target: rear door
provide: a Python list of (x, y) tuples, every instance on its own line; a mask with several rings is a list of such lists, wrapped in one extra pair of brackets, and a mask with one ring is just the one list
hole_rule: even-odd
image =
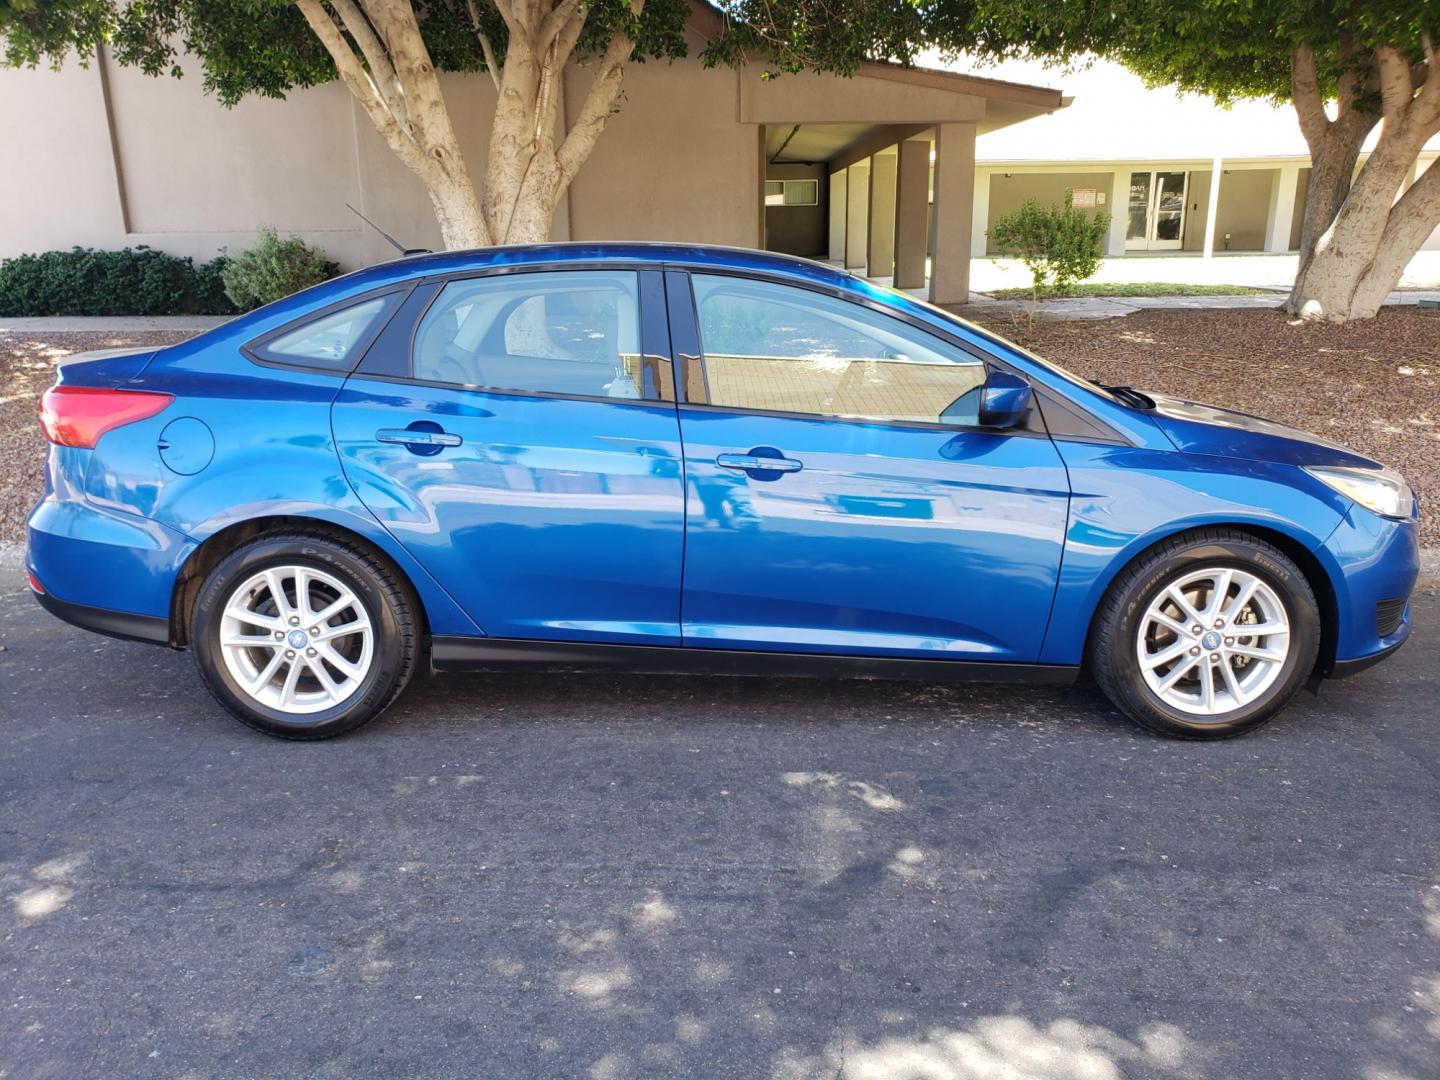
[(347, 479), (364, 503), (488, 634), (495, 637), (677, 645), (684, 511), (681, 455), (660, 274), (636, 269), (589, 268), (511, 271), (422, 284), (344, 386), (333, 407), (333, 430)]
[(716, 274), (666, 274), (676, 351), (685, 366), (681, 427), (685, 447), (688, 512), (682, 627), (686, 646), (1033, 662), (1039, 654), (1059, 571), (1069, 495), (1066, 473), (1055, 446), (1039, 426), (1013, 431), (982, 430), (975, 414), (988, 363), (916, 325), (867, 305), (792, 284)]

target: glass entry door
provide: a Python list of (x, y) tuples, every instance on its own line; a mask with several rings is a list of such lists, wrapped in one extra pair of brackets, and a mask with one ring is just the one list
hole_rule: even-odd
[(1126, 248), (1134, 250), (1180, 249), (1183, 241), (1184, 218), (1188, 188), (1188, 173), (1181, 171), (1171, 172), (1132, 172), (1129, 191)]

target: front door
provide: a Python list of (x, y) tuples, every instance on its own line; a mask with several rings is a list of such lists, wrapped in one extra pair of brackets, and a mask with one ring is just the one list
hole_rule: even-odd
[(1131, 173), (1126, 248), (1134, 250), (1157, 250), (1178, 249), (1182, 246), (1185, 208), (1188, 189), (1188, 173), (1182, 171), (1170, 172), (1149, 171)]
[(371, 511), (489, 635), (510, 638), (679, 645), (679, 607), (684, 510), (680, 443), (665, 333), (663, 288), (658, 271), (592, 270), (503, 273), (420, 287), (343, 388), (332, 409), (334, 434), (348, 480)]
[(682, 273), (666, 275), (677, 353), (688, 353), (681, 424), (686, 456), (687, 527), (682, 626), (686, 646), (1017, 661), (1037, 659), (1056, 585), (1068, 503), (1067, 476), (1053, 443), (1040, 431), (992, 432), (977, 427), (977, 398), (987, 370), (981, 359), (909, 323), (853, 301), (795, 286), (721, 275), (692, 274), (694, 308)]

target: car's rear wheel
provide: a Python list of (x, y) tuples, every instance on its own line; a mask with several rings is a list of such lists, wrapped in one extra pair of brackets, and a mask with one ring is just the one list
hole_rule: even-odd
[(413, 597), (388, 566), (367, 552), (322, 534), (290, 533), (254, 539), (223, 558), (204, 579), (193, 610), (191, 643), (202, 680), (223, 706), (244, 723), (272, 735), (295, 739), (321, 739), (351, 731), (381, 713), (407, 684), (416, 664), (417, 640)]
[(1293, 561), (1271, 544), (1234, 530), (1206, 530), (1162, 543), (1121, 574), (1107, 594), (1096, 617), (1089, 646), (1090, 665), (1099, 685), (1117, 706), (1144, 727), (1163, 734), (1189, 738), (1223, 738), (1241, 734), (1265, 723), (1288, 703), (1314, 668), (1320, 639), (1319, 607), (1308, 581)]

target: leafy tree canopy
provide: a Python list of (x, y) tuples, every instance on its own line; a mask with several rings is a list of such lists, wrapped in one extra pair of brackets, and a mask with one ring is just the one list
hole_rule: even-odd
[(1027, 56), (1069, 63), (1095, 54), (1119, 61), (1153, 86), (1172, 85), (1180, 90), (1208, 94), (1224, 104), (1241, 98), (1260, 98), (1282, 103), (1291, 100), (1291, 54), (1298, 46), (1309, 45), (1316, 55), (1321, 93), (1333, 98), (1346, 74), (1363, 79), (1375, 49), (1388, 45), (1399, 48), (1412, 64), (1424, 63), (1422, 33), (1440, 36), (1440, 2), (1428, 0), (1145, 0), (940, 0), (932, 19), (966, 25), (978, 54), (998, 58)]
[[(227, 107), (250, 95), (282, 98), (289, 90), (331, 81), (338, 75), (331, 57), (292, 0), (0, 0), (1, 59), (10, 66), (57, 64), (73, 51), (84, 61), (106, 43), (120, 64), (137, 66), (152, 75), (181, 73), (177, 61), (182, 50), (200, 57), (205, 88)], [(777, 5), (765, 0), (722, 0), (716, 9), (722, 29), (700, 54), (708, 65), (735, 65), (752, 56), (764, 57), (775, 72), (811, 70), (850, 74), (866, 59), (910, 62), (925, 48), (944, 45), (949, 28), (963, 31), (964, 25), (932, 19), (941, 9), (909, 0), (805, 0)], [(581, 60), (600, 54), (619, 30), (636, 44), (631, 60), (680, 58), (688, 54), (682, 31), (692, 9), (689, 0), (646, 0), (638, 17), (627, 0), (586, 0), (587, 19), (573, 56)], [(437, 69), (456, 72), (487, 71), (481, 33), (492, 46), (497, 65), (503, 65), (508, 34), (505, 20), (491, 0), (429, 0), (416, 6), (424, 42)]]

